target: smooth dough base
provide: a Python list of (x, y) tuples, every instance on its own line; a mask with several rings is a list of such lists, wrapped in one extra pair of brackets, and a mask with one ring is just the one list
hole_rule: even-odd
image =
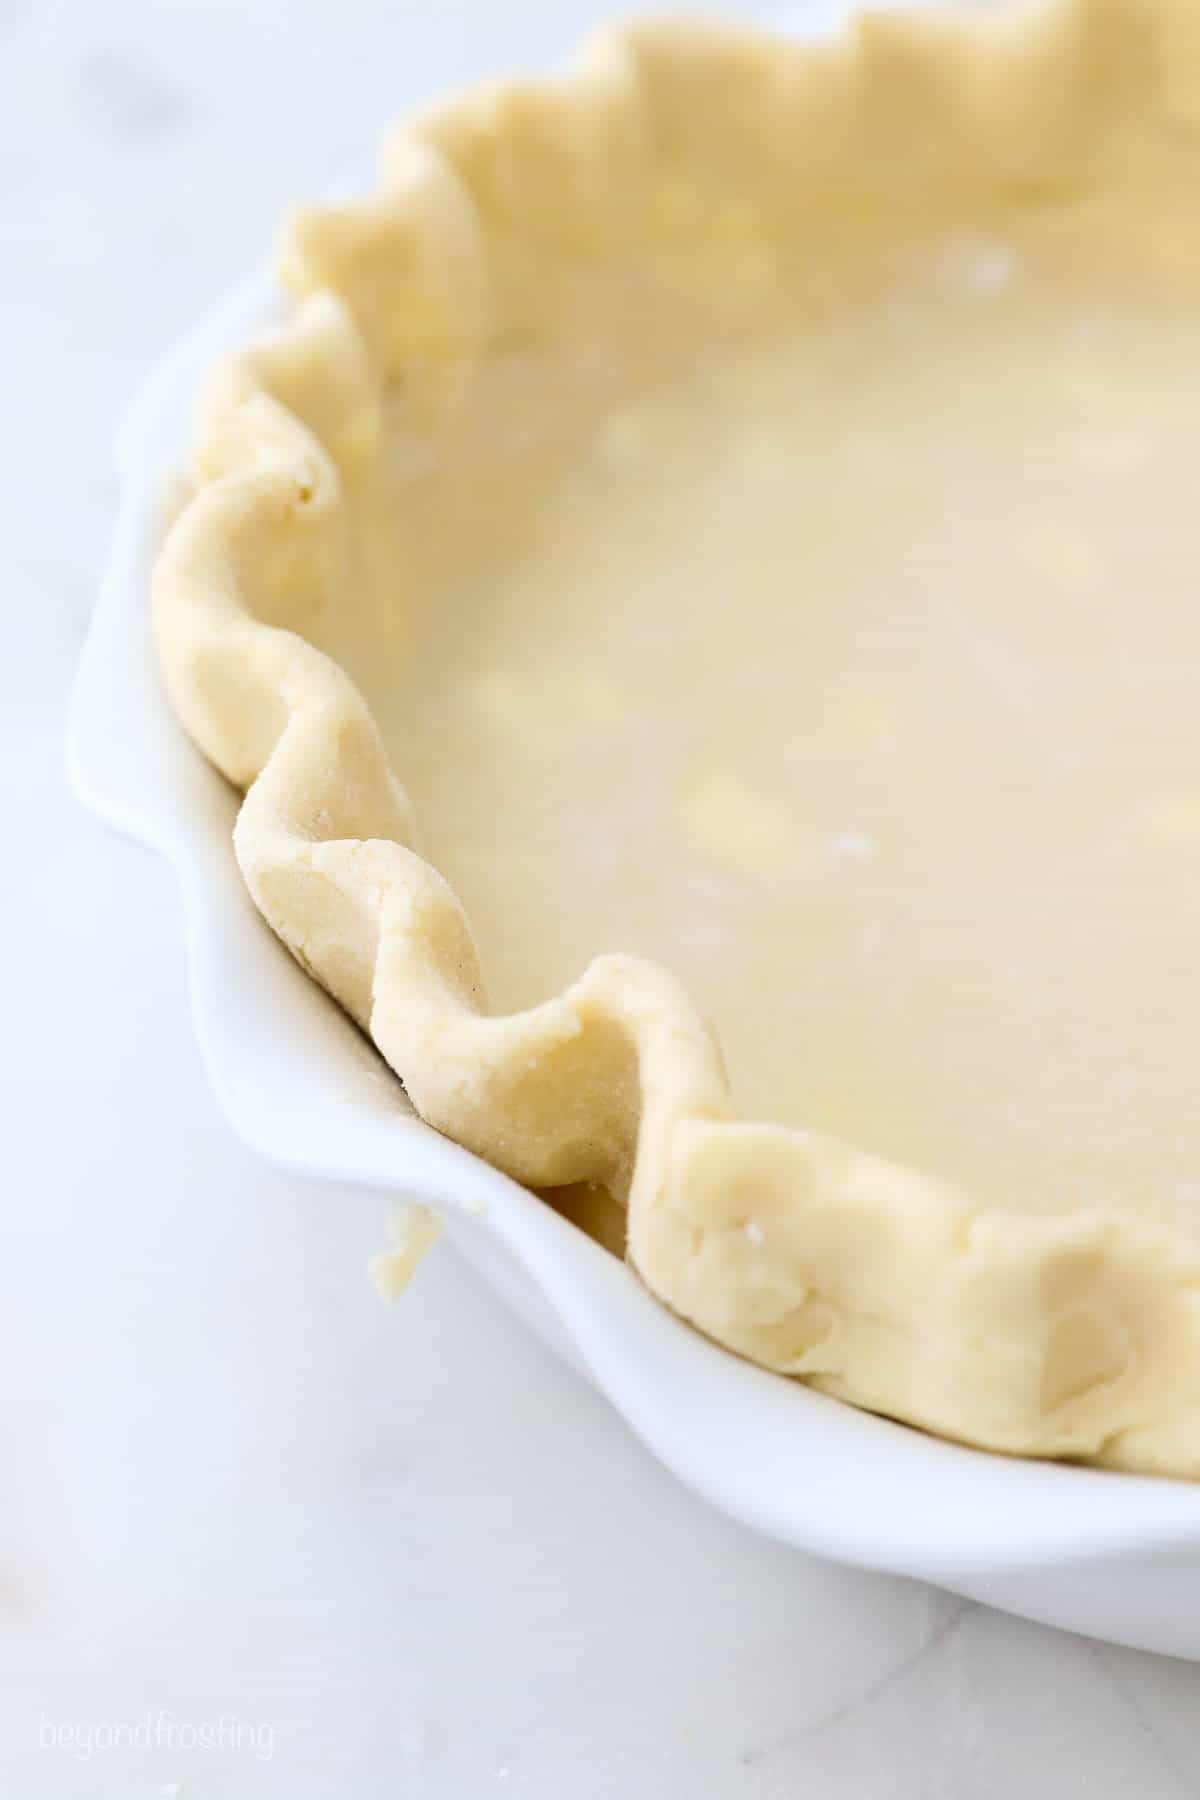
[(1046, 1211), (1113, 1206), (1192, 1230), (1200, 1228), (1200, 1118), (1191, 1048), (1200, 1014), (1200, 630), (1189, 497), (1200, 428), (1200, 285), (1132, 251), (1146, 217), (1114, 202), (943, 222), (822, 269), (820, 290), (784, 271), (730, 310), (726, 294), (683, 327), (677, 293), (594, 281), (565, 344), (517, 347), (488, 366), (441, 462), (370, 497), (378, 573), (361, 623), (342, 617), (339, 656), (366, 691), (421, 823), (420, 846), (464, 901), (498, 1010), (537, 1005), (601, 950), (630, 950), (668, 964), (718, 1026), (739, 1112), (826, 1131), (954, 1180), (988, 1206)]
[(1184, 0), (1075, 0), (1010, 30), (881, 17), (822, 52), (690, 27), (636, 27), (603, 43), (576, 79), (473, 96), (399, 134), (378, 197), (297, 217), (284, 244), (284, 277), (308, 299), (289, 329), (219, 371), (199, 421), (195, 493), (169, 536), (156, 576), (156, 627), (171, 699), (192, 736), (246, 796), (235, 844), (252, 895), (281, 938), (375, 1039), (426, 1119), (530, 1185), (627, 1201), (629, 1257), (653, 1291), (722, 1344), (849, 1399), (976, 1444), (1200, 1474), (1200, 1121), (1190, 1093), (1190, 1033), (1200, 997), (1200, 732), (1195, 715), (1193, 460), (1200, 252), (1192, 220), (1200, 153), (1200, 41)]

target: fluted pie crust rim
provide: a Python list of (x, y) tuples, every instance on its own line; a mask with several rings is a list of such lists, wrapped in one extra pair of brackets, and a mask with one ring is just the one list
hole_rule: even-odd
[(653, 225), (663, 179), (719, 180), (753, 197), (760, 229), (803, 233), (806, 207), (903, 180), (1041, 195), (1083, 181), (1112, 110), (1135, 105), (1187, 126), (1200, 119), (1200, 37), (1186, 0), (1074, 0), (1025, 17), (977, 22), (902, 13), (863, 18), (838, 41), (815, 47), (698, 25), (644, 23), (604, 36), (565, 79), (488, 88), (411, 122), (386, 145), (380, 187), (368, 199), (298, 213), (284, 237), (280, 273), (300, 301), (279, 333), (220, 365), (202, 398), (190, 488), (155, 564), (152, 607), (163, 676), (179, 720), (209, 760), (243, 793), (235, 851), (253, 901), (292, 953), (374, 1040), (425, 1121), (531, 1187), (598, 1181), (626, 1201), (630, 1262), (654, 1295), (722, 1345), (849, 1401), (975, 1445), (1164, 1473), (1200, 1475), (1200, 1245), (1138, 1217), (1084, 1210), (1047, 1218), (980, 1210), (948, 1185), (823, 1135), (735, 1118), (717, 1044), (683, 987), (657, 964), (605, 955), (547, 1004), (507, 1017), (488, 1013), (469, 927), (453, 891), (411, 845), (410, 807), (367, 705), (343, 669), (304, 638), (304, 620), (333, 605), (347, 580), (346, 494), (382, 452), (389, 387), (401, 379), (431, 417), (459, 402), (479, 361), (548, 264), (634, 253)]

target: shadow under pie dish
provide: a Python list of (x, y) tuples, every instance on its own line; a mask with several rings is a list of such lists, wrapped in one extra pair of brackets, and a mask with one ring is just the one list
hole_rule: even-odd
[(1084, 0), (1021, 19), (871, 18), (819, 49), (706, 27), (638, 25), (608, 37), (563, 81), (494, 88), (417, 119), (390, 142), (373, 198), (298, 214), (285, 234), (280, 271), (301, 302), (281, 331), (215, 372), (198, 419), (192, 483), (155, 570), (155, 625), (170, 698), (195, 742), (245, 795), (234, 842), (252, 896), (281, 939), (372, 1037), (427, 1121), (531, 1187), (602, 1189), (624, 1205), (629, 1259), (653, 1293), (724, 1346), (859, 1404), (982, 1446), (1187, 1475), (1200, 1469), (1200, 1126), (1191, 1094), (1191, 1023), (1200, 1013), (1200, 769), (1190, 483), (1200, 272), (1192, 199), (1200, 160), (1200, 42), (1185, 4)]

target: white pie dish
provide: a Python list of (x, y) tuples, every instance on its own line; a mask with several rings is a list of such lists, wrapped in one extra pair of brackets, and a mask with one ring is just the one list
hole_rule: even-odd
[(443, 1209), (465, 1248), (526, 1317), (588, 1372), (666, 1464), (727, 1511), (800, 1547), (933, 1580), (1037, 1617), (1175, 1653), (1200, 1654), (1200, 1630), (1188, 1627), (1187, 1584), (1198, 1515), (1188, 1487), (985, 1457), (917, 1436), (750, 1368), (710, 1346), (660, 1308), (633, 1277), (528, 1194), (419, 1124), (367, 1045), (273, 943), (240, 887), (228, 844), (235, 798), (186, 745), (160, 698), (144, 620), (148, 573), (164, 510), (156, 471), (182, 462), (194, 389), (217, 351), (242, 341), (268, 321), (276, 302), (271, 282), (260, 279), (189, 340), (149, 384), (123, 432), (119, 455), (126, 499), (104, 593), (74, 707), (71, 741), (75, 784), (97, 811), (163, 851), (179, 873), (187, 907), (197, 1023), (210, 1074), (236, 1130), (272, 1160), (314, 1176), (394, 1191)]

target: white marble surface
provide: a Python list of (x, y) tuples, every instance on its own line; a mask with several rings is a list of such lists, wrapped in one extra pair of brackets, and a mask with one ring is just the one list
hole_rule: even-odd
[[(79, 814), (60, 775), (61, 713), (115, 498), (107, 453), (115, 416), (145, 362), (257, 257), (287, 202), (362, 156), (391, 114), (433, 88), (565, 46), (602, 12), (587, 0), (378, 5), (368, 0), (0, 0), (0, 330), (6, 348), (0, 506), (9, 652), (0, 662), (0, 742), (7, 776), (0, 890), (4, 977), (0, 1406), (7, 1459), (0, 1495), (0, 1792), (18, 1797), (468, 1797), (848, 1800), (1200, 1794), (1200, 1670), (1057, 1635), (901, 1582), (822, 1566), (754, 1539), (698, 1505), (646, 1457), (597, 1397), (529, 1340), (447, 1248), (434, 1254), (401, 1307), (377, 1305), (362, 1275), (382, 1225), (372, 1200), (304, 1189), (267, 1173), (231, 1139), (205, 1089), (187, 1018), (179, 916), (165, 869)], [(192, 1737), (222, 1722), (243, 1742), (205, 1750)]]

